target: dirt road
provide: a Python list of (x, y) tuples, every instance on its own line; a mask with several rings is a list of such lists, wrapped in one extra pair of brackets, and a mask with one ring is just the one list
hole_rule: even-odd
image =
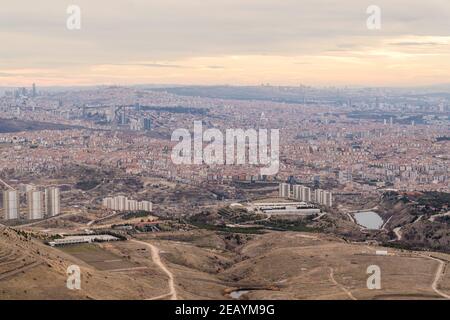
[(174, 282), (174, 277), (172, 273), (163, 263), (161, 260), (160, 253), (159, 249), (155, 246), (149, 243), (141, 241), (135, 240), (130, 240), (133, 242), (149, 247), (151, 251), (151, 254), (153, 262), (167, 275), (169, 279), (168, 281), (169, 289), (170, 289), (169, 293), (164, 295), (152, 298), (146, 299), (147, 300), (157, 300), (169, 297), (173, 300), (178, 300), (177, 293)]
[(444, 273), (445, 263), (443, 260), (433, 257), (425, 255), (420, 255), (422, 256), (433, 260), (438, 262), (439, 264), (438, 268), (435, 275), (435, 278), (432, 284), (432, 289), (438, 294), (443, 297), (447, 299), (450, 299), (450, 295), (444, 293), (438, 289), (438, 286), (441, 278)]
[(334, 269), (330, 267), (329, 269), (330, 273), (329, 276), (331, 281), (337, 286), (345, 293), (346, 293), (348, 297), (352, 300), (357, 300), (349, 290), (335, 280), (334, 275)]

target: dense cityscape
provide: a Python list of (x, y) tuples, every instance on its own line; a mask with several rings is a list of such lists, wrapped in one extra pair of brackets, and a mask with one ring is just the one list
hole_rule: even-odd
[[(170, 251), (180, 246), (178, 239), (194, 243), (215, 234), (222, 240), (225, 252), (237, 252), (237, 259), (244, 259), (239, 248), (255, 241), (263, 234), (262, 243), (278, 232), (319, 232), (328, 237), (337, 237), (353, 243), (417, 250), (448, 252), (450, 237), (448, 233), (450, 161), (450, 94), (435, 94), (426, 89), (365, 89), (297, 87), (276, 87), (265, 84), (253, 87), (158, 87), (108, 86), (65, 89), (40, 88), (37, 83), (28, 87), (4, 90), (0, 103), (0, 171), (3, 187), (3, 224), (52, 248), (58, 248), (105, 272), (146, 270), (130, 245), (138, 247), (151, 238)], [(246, 285), (241, 280), (233, 285), (226, 281), (210, 292), (212, 298), (238, 297), (265, 292), (264, 297), (282, 296), (283, 289), (268, 289), (269, 284), (252, 276), (251, 287), (267, 289), (253, 291), (238, 289)], [(250, 160), (261, 148), (261, 134), (256, 141), (257, 131), (279, 129), (279, 142), (271, 139), (270, 150), (279, 149), (275, 174), (262, 174), (264, 165)], [(209, 133), (219, 133), (220, 140), (229, 140), (229, 129), (242, 129), (243, 136), (231, 136), (237, 147), (224, 161), (207, 161), (208, 145), (214, 145)], [(173, 133), (180, 129), (187, 134), (187, 162), (174, 162), (180, 137)], [(83, 250), (93, 243), (103, 244), (98, 254), (115, 255), (97, 265)], [(174, 252), (165, 259), (195, 270), (191, 264), (175, 260), (191, 253)], [(2, 274), (7, 278), (30, 265), (9, 264)], [(229, 266), (223, 262), (211, 262), (218, 274), (226, 273)], [(211, 155), (228, 153), (228, 145), (220, 144)], [(108, 298), (107, 292), (96, 289), (90, 293), (99, 298)], [(179, 295), (174, 284), (171, 294), (161, 296), (173, 299)], [(177, 280), (192, 283), (180, 269)], [(195, 298), (194, 292), (186, 288), (182, 297)], [(243, 151), (243, 161), (229, 163), (229, 157), (239, 157)], [(349, 248), (332, 249), (341, 256)], [(149, 276), (148, 271), (142, 271), (137, 279)], [(212, 253), (195, 253), (196, 259)], [(133, 264), (120, 257), (132, 256)], [(195, 127), (201, 125), (200, 141)], [(377, 249), (375, 256), (389, 252)], [(122, 292), (120, 297), (130, 297), (130, 293)]]
[[(383, 305), (309, 304), (309, 300), (450, 300), (450, 13), (449, 1), (379, 1), (373, 4), (358, 0), (246, 0), (182, 1), (106, 0), (65, 2), (46, 0), (33, 4), (18, 0), (3, 5), (0, 14), (0, 301), (14, 300), (14, 311), (25, 310), (47, 317), (53, 306), (37, 303), (28, 309), (23, 300), (77, 300), (81, 308), (71, 304), (64, 311), (81, 318), (91, 313), (80, 300), (115, 301), (101, 306), (103, 318), (134, 310), (159, 319), (234, 318), (287, 319), (309, 309), (317, 316), (341, 306), (345, 315), (388, 314)], [(423, 305), (414, 303), (401, 308), (401, 316)], [(142, 302), (125, 305), (126, 300)]]

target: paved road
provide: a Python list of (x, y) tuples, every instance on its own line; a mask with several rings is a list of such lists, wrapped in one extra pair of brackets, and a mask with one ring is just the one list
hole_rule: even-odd
[(398, 241), (401, 241), (402, 240), (401, 227), (396, 227), (398, 228), (393, 229), (393, 233), (394, 232), (396, 236)]
[(389, 223), (393, 216), (390, 216), (386, 222), (384, 222), (384, 224), (382, 226), (381, 230), (386, 230), (386, 225)]
[(346, 215), (349, 217), (350, 221), (351, 221), (356, 224), (357, 223), (353, 216), (348, 212), (346, 212)]
[[(401, 229), (403, 226), (400, 227), (396, 227), (398, 228), (393, 229), (393, 231), (395, 234), (397, 238), (397, 241), (403, 240), (402, 239)], [(414, 222), (411, 223), (414, 224), (418, 222), (421, 221), (424, 216), (425, 215), (423, 215), (419, 216)]]
[(33, 222), (26, 224), (14, 226), (11, 228), (20, 228), (33, 226), (46, 222), (62, 218), (79, 213), (80, 212), (69, 212), (67, 213), (66, 213), (51, 217), (41, 220), (34, 222)]
[(344, 213), (348, 213), (351, 214), (361, 212), (376, 211), (378, 208), (378, 206), (375, 206), (375, 207), (367, 209), (349, 210), (351, 211), (347, 210), (344, 210)]
[(4, 181), (5, 180), (0, 179), (0, 183), (1, 183), (7, 187), (9, 189), (14, 190), (11, 186)]
[(173, 300), (178, 300), (177, 293), (174, 282), (174, 277), (172, 273), (163, 263), (161, 260), (160, 253), (159, 249), (155, 246), (147, 242), (140, 241), (136, 240), (130, 240), (133, 242), (146, 246), (150, 248), (153, 262), (168, 276), (169, 280), (168, 282), (170, 291), (166, 294), (161, 296), (156, 297), (147, 299), (148, 300), (157, 300), (169, 297)]
[(432, 222), (434, 222), (436, 218), (441, 217), (443, 217), (450, 216), (450, 210), (449, 212), (441, 214), (432, 215), (428, 220)]
[(123, 214), (123, 212), (116, 212), (114, 213), (113, 213), (109, 215), (102, 218), (101, 218), (94, 220), (91, 221), (87, 223), (87, 226), (91, 226), (95, 223), (97, 223), (111, 218), (117, 216), (121, 214)]
[(311, 220), (315, 221), (319, 220), (324, 216), (328, 214), (325, 212), (320, 213), (317, 217), (316, 217)]

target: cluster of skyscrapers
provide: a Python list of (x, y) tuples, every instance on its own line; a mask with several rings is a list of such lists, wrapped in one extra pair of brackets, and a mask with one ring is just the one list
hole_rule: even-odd
[(316, 203), (322, 205), (326, 206), (331, 207), (333, 203), (332, 197), (332, 193), (321, 189), (317, 189), (312, 192), (311, 188), (300, 185), (292, 185), (288, 183), (279, 183), (279, 196), (282, 198), (291, 198), (299, 201)]
[(12, 91), (8, 91), (4, 94), (7, 95), (11, 95), (15, 97), (16, 99), (21, 98), (35, 97), (38, 95), (35, 82), (34, 84), (33, 82), (31, 89), (23, 87), (17, 88), (16, 90)]
[(130, 129), (134, 131), (147, 131), (151, 130), (152, 126), (152, 119), (150, 118), (139, 118), (137, 119), (130, 119)]
[[(53, 187), (45, 188), (44, 191), (37, 190), (34, 186), (27, 186), (25, 189), (26, 200), (27, 204), (27, 220), (35, 220), (42, 219), (45, 217), (51, 217), (60, 214), (60, 192), (59, 188)], [(20, 192), (17, 190), (11, 189), (3, 192), (3, 203), (4, 219), (9, 220), (20, 219)]]
[(120, 211), (139, 211), (152, 212), (152, 202), (148, 201), (140, 201), (129, 199), (124, 196), (118, 196), (114, 197), (103, 198), (103, 207), (111, 210)]
[(300, 201), (307, 202), (312, 202), (311, 199), (312, 198), (311, 193), (311, 189), (307, 187), (300, 185), (293, 185), (293, 198)]
[[(116, 106), (111, 106), (111, 108), (105, 112), (106, 121), (111, 123), (114, 125), (119, 125), (124, 126), (128, 125), (130, 130), (135, 131), (150, 131), (152, 128), (152, 117), (142, 117), (135, 114), (133, 116), (132, 111), (127, 111), (127, 107), (123, 107), (120, 111)], [(140, 111), (141, 109), (140, 104), (138, 103), (134, 105), (134, 111)]]
[(314, 199), (315, 199), (314, 203), (315, 203), (329, 207), (331, 207), (333, 203), (332, 196), (332, 192), (327, 191), (320, 189), (316, 189), (314, 192)]

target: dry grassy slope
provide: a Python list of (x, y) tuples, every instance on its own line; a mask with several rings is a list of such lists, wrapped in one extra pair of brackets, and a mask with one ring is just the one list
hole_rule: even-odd
[[(376, 248), (358, 244), (348, 244), (336, 239), (319, 237), (313, 240), (307, 235), (295, 233), (273, 233), (260, 237), (243, 248), (241, 252), (250, 257), (227, 270), (222, 276), (232, 277), (244, 282), (254, 281), (264, 285), (280, 285), (280, 292), (275, 293), (258, 291), (248, 294), (250, 298), (274, 297), (291, 299), (318, 298), (348, 298), (344, 291), (333, 283), (330, 278), (330, 267), (334, 272), (334, 279), (341, 285), (352, 292), (356, 298), (369, 299), (392, 295), (398, 298), (404, 297), (437, 297), (431, 288), (431, 284), (434, 279), (437, 263), (428, 259), (401, 253), (392, 249), (388, 249), (392, 256), (379, 256), (375, 255)], [(382, 272), (382, 290), (368, 290), (366, 284), (367, 279), (366, 270), (369, 265), (378, 265)]]
[[(125, 273), (118, 272), (100, 271), (78, 259), (57, 249), (51, 248), (36, 241), (32, 241), (19, 236), (11, 230), (4, 229), (0, 230), (0, 266), (8, 261), (6, 254), (10, 251), (19, 253), (27, 258), (31, 262), (39, 262), (42, 263), (32, 268), (26, 269), (15, 274), (7, 276), (7, 272), (22, 267), (22, 258), (8, 265), (9, 269), (0, 269), (6, 272), (0, 276), (0, 299), (145, 299), (165, 294), (167, 289), (165, 275), (151, 263), (150, 254), (145, 252), (140, 253), (143, 266), (148, 266), (148, 270), (142, 270)], [(74, 291), (67, 289), (66, 284), (67, 277), (66, 272), (68, 266), (74, 264), (79, 265), (82, 271), (81, 280), (81, 291)], [(125, 255), (136, 252), (137, 247), (132, 248), (127, 244), (121, 251)]]
[(36, 244), (8, 229), (1, 228), (0, 233), (0, 299), (37, 299), (40, 297), (47, 297), (50, 299), (78, 299), (83, 297), (81, 292), (70, 291), (65, 289), (65, 274), (64, 263), (61, 259), (50, 254), (47, 249)]
[[(175, 245), (169, 241), (162, 241), (157, 244), (164, 250), (163, 256), (169, 267), (175, 274), (176, 282), (183, 298), (198, 299), (209, 298), (218, 299), (224, 297), (225, 288), (256, 288), (264, 290), (253, 290), (245, 296), (252, 299), (349, 299), (353, 297), (357, 299), (389, 299), (440, 298), (431, 287), (438, 266), (437, 262), (411, 253), (388, 249), (390, 256), (375, 256), (376, 247), (369, 247), (363, 244), (351, 244), (330, 236), (298, 233), (284, 233), (276, 232), (255, 237), (233, 253), (234, 264), (218, 273), (214, 268), (218, 262), (210, 257), (215, 254), (219, 260), (230, 260), (229, 252), (220, 253), (210, 248), (200, 248), (187, 244), (179, 243)], [(378, 265), (382, 273), (382, 290), (367, 290), (367, 266)], [(446, 273), (440, 284), (441, 290), (447, 290), (449, 277)]]
[[(250, 237), (242, 245), (226, 251), (228, 238), (213, 232), (201, 231), (178, 237), (178, 241), (167, 240), (169, 235), (154, 235), (146, 239), (160, 249), (161, 258), (169, 270), (174, 274), (178, 297), (182, 299), (223, 299), (227, 288), (259, 288), (245, 295), (251, 299), (365, 299), (440, 298), (431, 287), (439, 264), (435, 261), (413, 253), (388, 249), (391, 256), (378, 256), (374, 254), (377, 248), (359, 244), (350, 244), (328, 235), (286, 232), (276, 232)], [(145, 271), (121, 272), (100, 271), (59, 250), (17, 236), (14, 232), (1, 230), (0, 235), (0, 264), (8, 261), (8, 256), (13, 252), (21, 252), (30, 262), (39, 261), (43, 263), (22, 273), (0, 280), (0, 298), (26, 299), (35, 298), (64, 299), (146, 299), (167, 294), (167, 276), (153, 264), (149, 250), (132, 242), (109, 243), (101, 246), (121, 257), (129, 257), (131, 262), (149, 267)], [(69, 264), (78, 264), (82, 269), (82, 291), (70, 291), (65, 286), (65, 270)], [(382, 273), (382, 290), (368, 290), (366, 286), (367, 277), (366, 270), (369, 265), (379, 265)], [(450, 274), (446, 265), (445, 273), (439, 283), (439, 289), (450, 295)], [(450, 256), (436, 253), (441, 259), (450, 261)], [(209, 241), (199, 241), (203, 237)]]

